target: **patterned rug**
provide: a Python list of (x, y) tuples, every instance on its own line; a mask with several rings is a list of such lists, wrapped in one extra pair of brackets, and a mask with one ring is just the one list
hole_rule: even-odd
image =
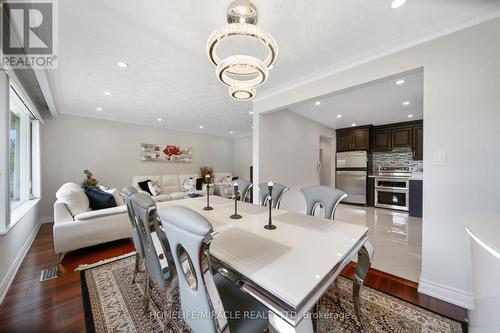
[[(81, 282), (87, 332), (137, 332), (141, 333), (154, 332), (190, 332), (189, 328), (183, 320), (181, 316), (178, 290), (170, 289), (170, 296), (166, 302), (161, 289), (153, 288), (151, 304), (148, 311), (144, 312), (142, 302), (144, 273), (137, 276), (138, 283), (131, 284), (135, 259), (133, 255), (95, 266), (91, 265), (84, 267), (81, 273)], [(352, 284), (350, 280), (340, 277), (338, 283), (338, 296), (331, 287), (320, 300), (318, 316), (318, 332), (444, 332), (454, 333), (463, 331), (460, 323), (436, 314), (368, 287), (363, 287), (361, 294), (362, 317), (364, 323), (362, 328), (356, 316), (351, 299)], [(165, 305), (167, 305), (170, 322), (167, 327), (163, 327)]]

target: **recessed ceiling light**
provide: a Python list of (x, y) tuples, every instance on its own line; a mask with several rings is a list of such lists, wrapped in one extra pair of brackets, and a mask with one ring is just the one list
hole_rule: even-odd
[(117, 62), (117, 65), (122, 68), (127, 68), (129, 65), (127, 63), (123, 62)]
[(403, 102), (403, 105), (406, 106), (410, 105), (410, 101), (407, 101)]
[(249, 114), (252, 115), (255, 113), (253, 111), (249, 111)]
[(111, 96), (111, 92), (107, 91), (106, 91), (103, 93), (107, 96)]
[(393, 0), (391, 4), (391, 8), (394, 9), (398, 8), (402, 6), (406, 3), (407, 0)]
[(352, 123), (351, 126), (354, 127), (356, 126), (356, 123)]
[(405, 80), (403, 79), (398, 80), (396, 81), (396, 85), (401, 85), (405, 83)]
[(342, 116), (343, 115), (339, 114), (335, 117), (340, 118), (342, 118)]
[(408, 117), (408, 118), (412, 118), (414, 115), (413, 114), (409, 114)]
[(162, 122), (162, 118), (158, 118), (157, 120), (158, 122)]
[(233, 131), (229, 131), (229, 134), (233, 135), (231, 134), (235, 133)]
[(254, 127), (254, 126), (252, 126), (251, 128), (253, 131)]
[(316, 104), (314, 105), (318, 106), (322, 103), (319, 101), (318, 101), (314, 103)]
[(101, 111), (104, 110), (100, 107), (97, 107), (96, 109), (97, 111)]
[(274, 68), (274, 65), (271, 65), (267, 68), (270, 70)]
[(200, 125), (199, 128), (202, 129), (205, 127), (202, 125)]

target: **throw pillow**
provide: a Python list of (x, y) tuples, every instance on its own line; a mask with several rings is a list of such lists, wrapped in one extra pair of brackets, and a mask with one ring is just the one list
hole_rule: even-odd
[(225, 185), (225, 186), (233, 184), (232, 183), (232, 178), (229, 176), (227, 176), (222, 179), (222, 184)]
[(202, 190), (203, 188), (204, 179), (202, 178), (197, 178), (196, 181), (196, 190)]
[(237, 176), (233, 177), (232, 176), (232, 181), (239, 179), (239, 177)]
[(150, 192), (152, 196), (158, 196), (160, 193), (161, 195), (162, 190), (158, 183), (154, 181), (150, 181), (148, 182), (148, 186), (149, 192)]
[(191, 178), (186, 179), (183, 184), (183, 188), (184, 192), (191, 192), (195, 190), (196, 186), (196, 181), (194, 178), (190, 177)]
[(85, 192), (89, 200), (90, 208), (93, 210), (97, 210), (115, 207), (117, 206), (114, 196), (111, 194), (100, 190), (96, 188), (86, 187)]
[(89, 201), (82, 188), (78, 185), (74, 183), (66, 183), (57, 191), (56, 196), (57, 200), (63, 202), (72, 216), (85, 212), (89, 211)]
[(148, 184), (151, 180), (144, 180), (146, 181), (138, 182), (138, 185), (142, 191), (144, 191), (150, 194), (151, 195), (153, 194), (150, 192)]
[(124, 204), (123, 199), (119, 190), (115, 188), (111, 189), (104, 189), (100, 187), (99, 187), (101, 190), (110, 194), (113, 195), (114, 198), (117, 206), (123, 206)]

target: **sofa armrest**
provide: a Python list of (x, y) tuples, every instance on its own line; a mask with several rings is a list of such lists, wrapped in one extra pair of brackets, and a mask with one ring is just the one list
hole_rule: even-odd
[(54, 204), (54, 224), (58, 224), (70, 222), (74, 222), (73, 216), (71, 214), (64, 203), (60, 201), (56, 201)]
[(81, 213), (75, 216), (75, 221), (89, 220), (94, 219), (125, 213), (127, 210), (126, 206), (116, 206), (118, 207), (114, 207), (110, 208), (91, 211)]

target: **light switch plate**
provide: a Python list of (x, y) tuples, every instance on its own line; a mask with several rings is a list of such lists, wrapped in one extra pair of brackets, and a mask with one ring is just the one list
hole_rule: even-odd
[(446, 153), (443, 151), (435, 151), (433, 157), (433, 161), (434, 165), (445, 165), (446, 163)]

